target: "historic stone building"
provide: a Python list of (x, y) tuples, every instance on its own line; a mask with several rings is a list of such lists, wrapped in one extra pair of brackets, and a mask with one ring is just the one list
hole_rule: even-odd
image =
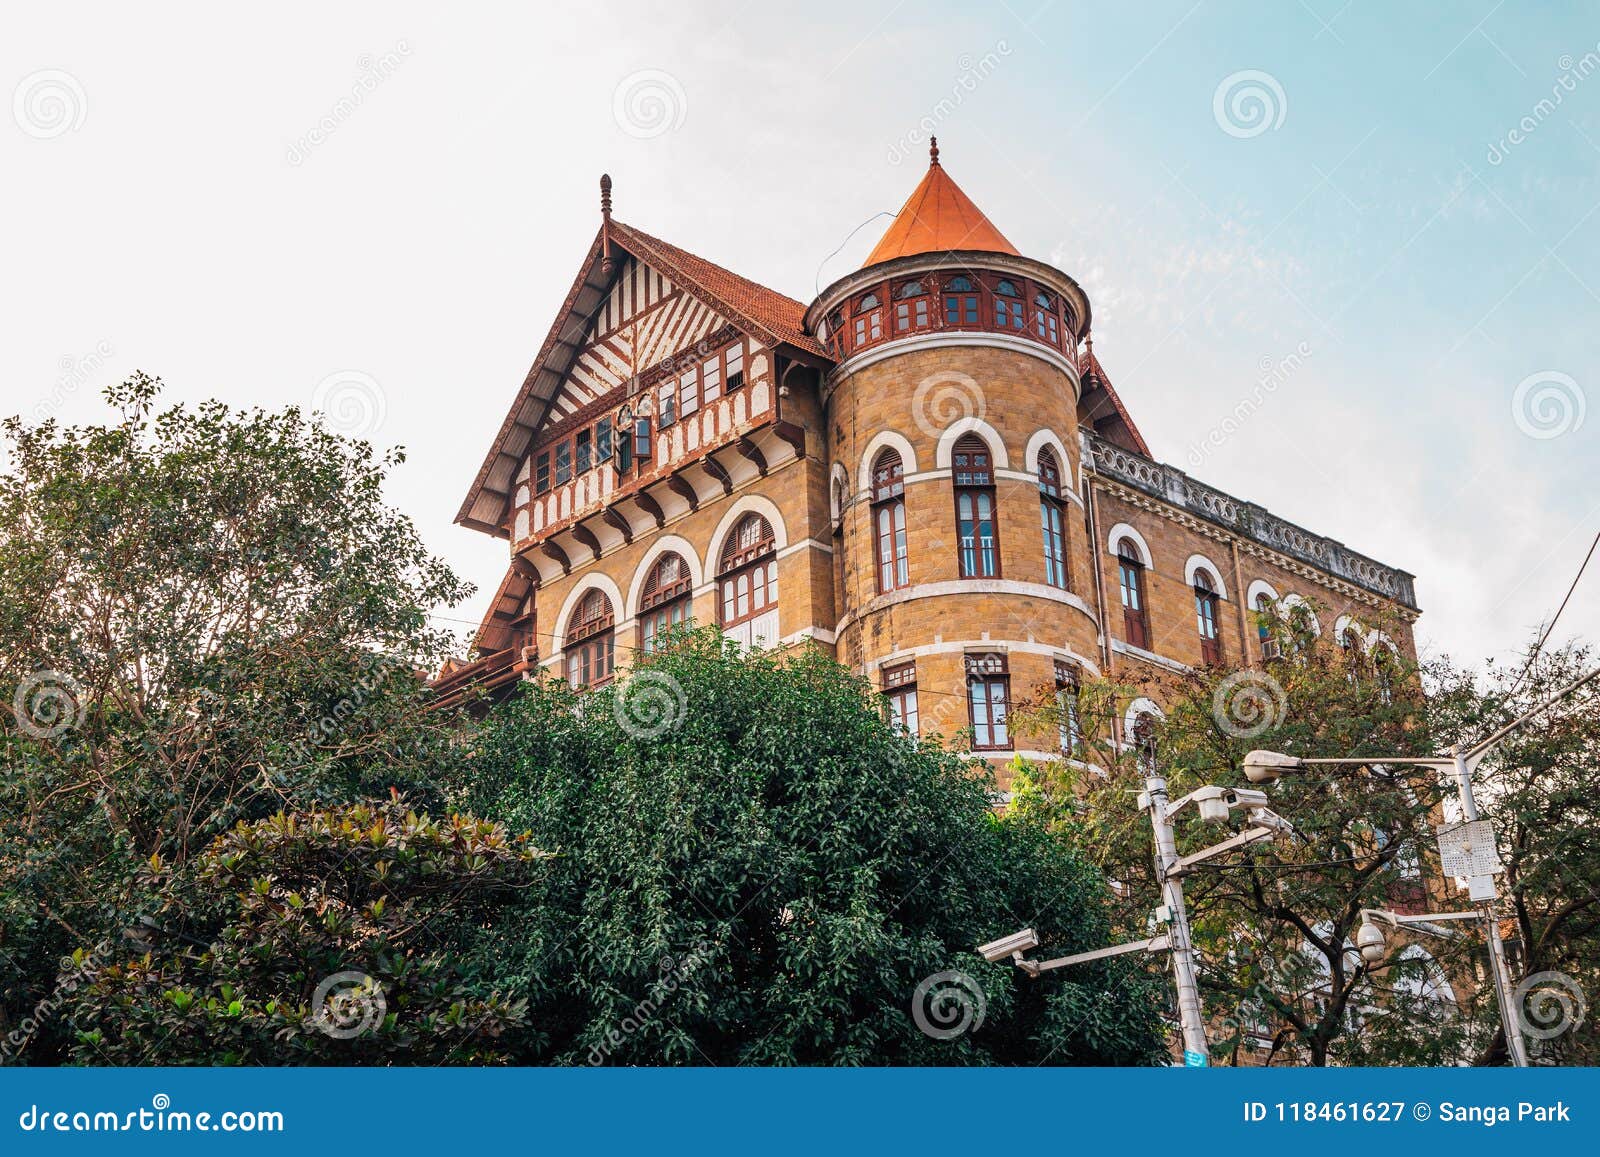
[[(452, 699), (468, 686), (503, 688), (540, 668), (595, 686), (621, 674), (675, 622), (713, 623), (749, 644), (819, 644), (880, 687), (907, 728), (970, 731), (972, 748), (1003, 763), (1012, 752), (1058, 755), (1007, 726), (1010, 704), (1042, 687), (1067, 687), (1081, 678), (1260, 660), (1271, 642), (1257, 624), (1262, 608), (1368, 652), (1413, 652), (1409, 629), (1417, 614), (1411, 577), (1157, 462), (1091, 348), (1091, 301), (1069, 274), (1018, 252), (944, 171), (934, 147), (928, 171), (864, 265), (804, 305), (611, 217), (609, 179), (602, 178), (602, 226), (462, 505), (457, 522), (507, 540), (511, 563), (475, 640), (476, 658), (444, 674), (437, 688)], [(1155, 704), (1139, 700), (1118, 723), (1125, 737)]]

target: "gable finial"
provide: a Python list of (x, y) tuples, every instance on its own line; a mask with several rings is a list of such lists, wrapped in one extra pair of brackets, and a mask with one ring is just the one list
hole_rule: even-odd
[(939, 158), (939, 150), (936, 135), (930, 138), (930, 167), (939, 167), (940, 163)]
[(603, 173), (600, 179), (602, 225), (602, 254), (601, 271), (603, 276), (609, 277), (614, 269), (614, 260), (611, 253), (609, 229), (611, 218), (611, 198), (612, 182), (609, 174)]

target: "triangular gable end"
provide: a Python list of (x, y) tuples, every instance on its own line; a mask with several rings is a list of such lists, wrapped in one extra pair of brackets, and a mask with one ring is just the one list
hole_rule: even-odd
[(729, 324), (726, 318), (652, 266), (629, 255), (620, 261), (611, 288), (590, 319), (584, 343), (546, 414), (544, 424), (559, 423), (593, 405), (634, 377), (656, 366), (679, 351), (691, 347)]
[[(499, 537), (508, 537), (507, 512), (517, 475), (538, 430), (548, 422), (562, 420), (604, 394), (609, 384), (646, 369), (724, 325), (732, 324), (762, 344), (787, 348), (808, 359), (826, 359), (825, 351), (803, 329), (803, 305), (612, 218), (610, 225), (611, 272), (606, 274), (603, 251), (604, 229), (597, 234), (574, 282), (454, 521)], [(615, 339), (637, 317), (639, 331), (622, 343)]]

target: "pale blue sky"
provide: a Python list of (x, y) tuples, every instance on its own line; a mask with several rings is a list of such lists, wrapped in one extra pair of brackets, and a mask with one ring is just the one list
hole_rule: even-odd
[[(373, 438), (411, 453), (389, 490), (437, 550), (490, 590), (504, 568), (504, 546), (450, 522), (597, 224), (597, 175), (613, 173), (619, 217), (804, 300), (866, 251), (885, 222), (874, 222), (823, 269), (824, 258), (874, 212), (897, 209), (926, 163), (920, 122), (935, 121), (947, 169), (1022, 251), (1054, 262), (1084, 283), (1096, 305), (1096, 349), (1159, 457), (1418, 577), (1420, 644), (1474, 661), (1511, 652), (1558, 602), (1600, 521), (1600, 413), (1576, 418), (1600, 390), (1600, 74), (1600, 6), (1348, 3), (1031, 4), (909, 3), (523, 6), (495, 12), (410, 4), (285, 5), (253, 18), (199, 4), (180, 14), (70, 4), (13, 12), (0, 51), (0, 78), (14, 103), (0, 140), (6, 176), (4, 410), (99, 418), (93, 384), (137, 367), (167, 377), (173, 397), (308, 405), (329, 373), (356, 370), (382, 391)], [(1588, 577), (1558, 631), (1600, 636), (1600, 575)], [(1548, 413), (1558, 435), (1512, 409), (1519, 382), (1566, 402)], [(666, 120), (616, 110), (626, 85), (666, 94)], [(1267, 95), (1267, 121), (1253, 122), (1226, 100), (1241, 85)], [(1269, 392), (1257, 387), (1262, 368), (1302, 351), (1300, 365)], [(453, 614), (475, 620), (489, 592)]]

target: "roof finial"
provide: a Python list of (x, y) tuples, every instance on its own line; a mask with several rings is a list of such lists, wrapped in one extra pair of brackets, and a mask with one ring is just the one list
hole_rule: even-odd
[(614, 261), (611, 254), (609, 230), (611, 218), (611, 198), (612, 182), (609, 174), (603, 173), (600, 180), (602, 224), (601, 237), (602, 258), (601, 267), (602, 276), (609, 278), (614, 270)]
[(930, 167), (939, 167), (940, 163), (939, 158), (939, 150), (936, 135), (930, 138)]

